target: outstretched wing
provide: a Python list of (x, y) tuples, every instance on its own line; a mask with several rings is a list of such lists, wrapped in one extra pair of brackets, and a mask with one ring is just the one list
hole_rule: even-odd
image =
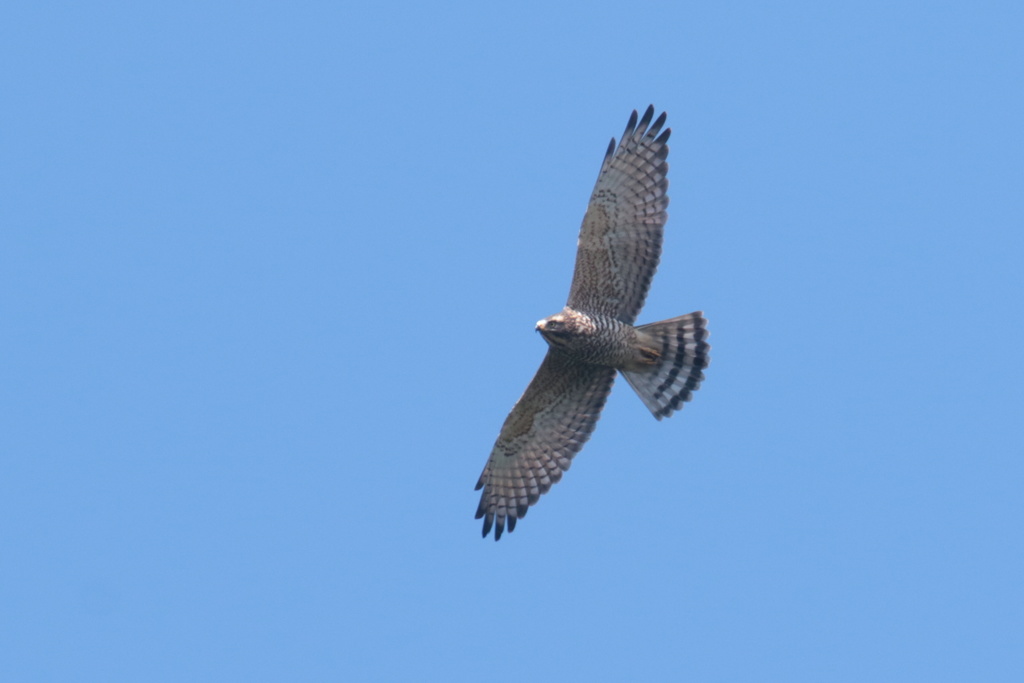
[(599, 418), (615, 377), (615, 369), (581, 363), (554, 349), (549, 350), (537, 373), (507, 418), (476, 487), (483, 490), (476, 518), (484, 517), (483, 536), (487, 536), (493, 525), (496, 540), (500, 539), (507, 522), (509, 532), (513, 531), (517, 520), (569, 469), (572, 459), (588, 439)]
[(618, 147), (612, 138), (581, 227), (575, 269), (568, 302), (569, 307), (585, 312), (607, 315), (632, 324), (643, 304), (660, 256), (668, 202), (667, 158), (670, 129), (661, 130), (666, 118), (664, 112), (651, 124), (655, 109), (650, 105), (638, 124), (637, 111), (633, 111)]

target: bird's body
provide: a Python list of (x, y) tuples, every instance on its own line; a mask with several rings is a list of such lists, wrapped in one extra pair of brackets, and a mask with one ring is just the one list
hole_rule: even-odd
[(679, 409), (699, 386), (709, 361), (705, 318), (698, 312), (651, 324), (634, 326), (659, 260), (668, 199), (667, 162), (669, 129), (660, 132), (666, 117), (664, 113), (652, 124), (654, 108), (649, 106), (639, 124), (634, 110), (618, 148), (610, 144), (581, 229), (574, 276), (567, 305), (563, 310), (536, 323), (550, 349), (532, 382), (507, 418), (476, 488), (484, 488), (476, 516), (484, 518), (483, 535), (487, 536), (493, 525), (497, 541), (507, 524), (509, 532), (537, 499), (559, 480), (594, 429), (617, 372), (621, 372), (658, 420)]
[(592, 315), (566, 307), (560, 312), (537, 323), (537, 329), (552, 348), (572, 356), (575, 360), (590, 364), (617, 368), (638, 369), (653, 362), (653, 358), (644, 355), (641, 336), (633, 326), (616, 319), (601, 315)]

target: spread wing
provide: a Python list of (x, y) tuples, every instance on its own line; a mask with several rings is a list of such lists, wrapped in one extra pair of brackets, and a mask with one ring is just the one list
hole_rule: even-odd
[(496, 540), (500, 539), (507, 522), (509, 532), (513, 531), (518, 518), (525, 516), (528, 508), (559, 479), (592, 433), (611, 388), (616, 372), (613, 368), (589, 365), (575, 361), (560, 351), (550, 348), (537, 373), (507, 418), (476, 487), (483, 490), (476, 518), (484, 517), (483, 536), (487, 536), (494, 525)]
[(568, 302), (569, 307), (585, 312), (603, 314), (631, 324), (641, 309), (660, 257), (664, 225), (667, 220), (667, 164), (669, 129), (661, 130), (666, 118), (664, 112), (651, 124), (655, 109), (650, 105), (638, 124), (636, 110), (631, 116), (618, 147), (612, 138), (581, 227), (575, 269)]

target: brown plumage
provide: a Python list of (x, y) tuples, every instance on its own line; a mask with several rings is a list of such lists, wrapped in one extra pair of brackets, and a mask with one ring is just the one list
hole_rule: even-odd
[(699, 387), (709, 361), (706, 322), (699, 311), (665, 321), (634, 327), (659, 261), (668, 202), (667, 158), (670, 129), (663, 129), (666, 113), (652, 122), (655, 109), (651, 105), (640, 119), (634, 110), (619, 145), (611, 140), (581, 227), (574, 275), (566, 308), (536, 324), (549, 346), (548, 353), (532, 381), (507, 418), (476, 487), (483, 490), (476, 517), (482, 519), (485, 538), (493, 527), (497, 541), (506, 527), (512, 532), (518, 519), (559, 479), (592, 433), (619, 370), (659, 421), (679, 409)]

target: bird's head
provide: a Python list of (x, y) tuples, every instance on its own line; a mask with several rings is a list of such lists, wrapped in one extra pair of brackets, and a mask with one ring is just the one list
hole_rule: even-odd
[(554, 346), (566, 346), (576, 331), (575, 326), (575, 321), (572, 317), (564, 315), (564, 311), (560, 313), (550, 316), (537, 322), (536, 329), (545, 339), (550, 344)]

